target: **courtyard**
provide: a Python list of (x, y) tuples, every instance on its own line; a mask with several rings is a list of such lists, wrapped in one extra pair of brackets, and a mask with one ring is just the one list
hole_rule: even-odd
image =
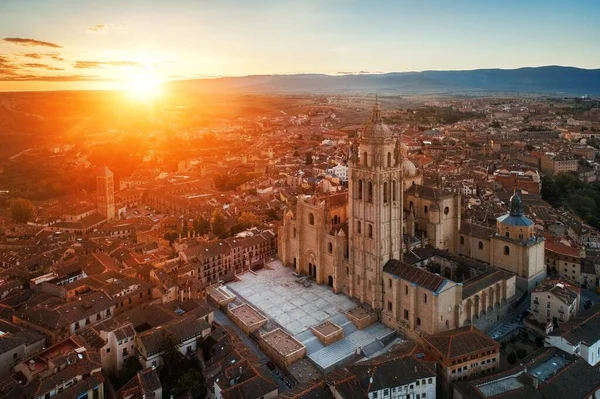
[[(330, 287), (310, 283), (294, 274), (292, 270), (283, 266), (279, 260), (268, 264), (266, 268), (255, 272), (247, 272), (239, 276), (239, 281), (228, 283), (227, 288), (241, 300), (250, 304), (273, 322), (305, 345), (307, 349), (307, 357), (323, 370), (328, 370), (337, 365), (356, 357), (368, 356), (383, 349), (395, 336), (395, 331), (377, 322), (361, 330), (357, 329), (345, 315), (346, 311), (356, 308), (359, 304), (344, 295), (333, 293)], [(331, 322), (342, 328), (344, 335), (342, 339), (328, 346), (323, 345), (310, 329), (327, 321)]]

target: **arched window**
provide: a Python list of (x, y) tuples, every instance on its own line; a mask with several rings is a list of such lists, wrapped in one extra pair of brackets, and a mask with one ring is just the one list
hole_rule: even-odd
[(416, 322), (417, 326), (420, 326), (421, 324), (421, 319), (418, 317), (417, 316)]
[(510, 248), (507, 246), (505, 246), (504, 249), (504, 255), (510, 255)]
[(314, 225), (315, 223), (315, 218), (313, 213), (309, 213), (309, 218), (308, 216), (309, 223), (310, 225)]
[(392, 200), (395, 201), (397, 200), (396, 187), (396, 182), (394, 179), (392, 182)]
[(328, 245), (328, 252), (331, 254), (333, 250), (333, 246), (331, 242), (329, 242)]
[(427, 214), (428, 212), (428, 206), (424, 206), (424, 213)]
[(392, 310), (392, 302), (390, 301), (388, 301), (388, 311), (391, 312)]
[(356, 225), (357, 233), (360, 234), (361, 234), (361, 229), (362, 231), (361, 226), (362, 228), (361, 224), (361, 221), (357, 221), (357, 227)]
[(363, 164), (364, 166), (368, 166), (368, 155), (366, 151), (363, 154)]
[(368, 236), (369, 238), (373, 238), (373, 226), (374, 225), (370, 224), (368, 226)]
[(410, 201), (409, 204), (409, 209), (411, 209), (411, 211), (414, 205), (412, 201)]
[(460, 244), (463, 245), (464, 245), (465, 239), (464, 241), (464, 236), (460, 236)]
[(449, 214), (449, 207), (445, 207), (444, 210), (444, 214), (447, 215)]
[(510, 235), (509, 231), (506, 231), (505, 233), (505, 237), (509, 238), (510, 236)]
[(384, 182), (383, 187), (383, 202), (386, 203), (388, 202), (388, 183), (386, 182)]
[(387, 166), (390, 167), (391, 167), (392, 158), (392, 154), (389, 152), (388, 151), (387, 158)]
[(480, 241), (478, 243), (478, 249), (481, 250), (483, 249), (483, 243), (484, 242)]
[(428, 300), (427, 295), (427, 294), (424, 294), (424, 303), (427, 303), (427, 298)]
[(373, 200), (373, 185), (371, 181), (369, 181), (367, 185), (367, 200), (368, 202), (372, 202)]
[(359, 179), (358, 182), (358, 199), (361, 200), (363, 199), (363, 183), (362, 179)]

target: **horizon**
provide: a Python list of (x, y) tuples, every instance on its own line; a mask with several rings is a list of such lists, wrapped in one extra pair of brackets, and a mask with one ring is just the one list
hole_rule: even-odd
[(561, 65), (584, 69), (600, 69), (600, 57), (593, 44), (600, 41), (600, 32), (592, 27), (600, 14), (600, 6), (584, 0), (569, 3), (532, 1), (524, 5), (516, 1), (487, 4), (464, 0), (450, 4), (440, 1), (418, 4), (406, 1), (392, 3), (336, 0), (318, 1), (311, 0), (299, 3), (258, 0), (250, 3), (230, 0), (216, 4), (186, 0), (173, 5), (157, 0), (149, 1), (133, 0), (123, 5), (115, 0), (92, 5), (72, 0), (48, 2), (33, 0), (29, 2), (6, 1), (0, 8), (0, 91), (124, 89), (142, 74), (146, 80), (167, 81), (253, 76), (316, 74), (328, 75), (401, 73), (431, 71), (465, 71), (483, 69), (509, 69)]

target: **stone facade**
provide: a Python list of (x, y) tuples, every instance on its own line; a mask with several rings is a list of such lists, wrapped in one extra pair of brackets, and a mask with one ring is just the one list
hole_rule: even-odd
[[(291, 202), (278, 233), (278, 255), (285, 266), (292, 267), (298, 273), (312, 276), (318, 284), (327, 284), (335, 291), (356, 299), (366, 308), (371, 309), (374, 320), (378, 318), (387, 325), (410, 335), (433, 334), (471, 324), (484, 324), (491, 320), (487, 314), (503, 314), (515, 297), (515, 277), (512, 273), (502, 272), (488, 278), (480, 278), (471, 286), (467, 280), (462, 284), (436, 274), (422, 265), (407, 264), (403, 259), (416, 249), (429, 243), (431, 248), (452, 254), (459, 254), (464, 241), (458, 233), (461, 228), (461, 193), (445, 191), (440, 181), (435, 188), (422, 185), (422, 175), (407, 157), (407, 150), (400, 137), (394, 136), (382, 121), (379, 107), (377, 103), (359, 141), (352, 143), (348, 163), (348, 192), (327, 193), (317, 192), (311, 196), (304, 195)], [(517, 272), (527, 269), (532, 259), (519, 253), (518, 246), (524, 246), (516, 241), (505, 245), (514, 245), (512, 262), (490, 262), (494, 251), (488, 250), (488, 256), (479, 256), (480, 260)], [(477, 274), (492, 275), (497, 269), (486, 265)], [(537, 248), (533, 251), (525, 250), (527, 254), (537, 254)], [(543, 270), (543, 244), (540, 251)]]

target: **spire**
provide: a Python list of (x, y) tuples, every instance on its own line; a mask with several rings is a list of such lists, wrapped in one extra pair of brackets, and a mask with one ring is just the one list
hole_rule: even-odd
[(375, 122), (381, 122), (381, 113), (380, 106), (379, 102), (378, 95), (376, 95), (375, 103), (372, 114), (372, 121)]
[(522, 201), (519, 194), (520, 194), (520, 189), (518, 189), (515, 185), (515, 190), (513, 196), (511, 196), (510, 201), (510, 215), (513, 216), (522, 216), (524, 212), (523, 211), (523, 206)]

